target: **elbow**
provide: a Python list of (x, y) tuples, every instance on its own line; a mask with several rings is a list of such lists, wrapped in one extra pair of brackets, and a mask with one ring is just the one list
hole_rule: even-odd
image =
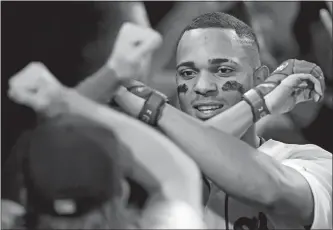
[(283, 181), (286, 179), (281, 179), (285, 177), (278, 176), (274, 176), (276, 177), (270, 177), (268, 182), (266, 183), (265, 184), (261, 198), (262, 198), (262, 204), (265, 210), (269, 212), (273, 212), (275, 213), (281, 208), (281, 204), (282, 206), (286, 204), (284, 198), (288, 192), (285, 189), (287, 185)]
[(280, 192), (280, 188), (281, 184), (277, 183), (277, 181), (270, 177), (268, 177), (266, 182), (264, 179), (263, 182), (262, 186), (263, 185), (260, 190), (261, 192), (259, 193), (260, 195), (258, 200), (260, 205), (266, 211), (273, 212), (276, 210), (277, 206), (277, 204), (281, 201), (280, 198), (281, 193)]
[(276, 209), (276, 205), (278, 201), (278, 199), (275, 191), (267, 191), (266, 193), (262, 195), (261, 205), (263, 206), (264, 210), (271, 212), (272, 212)]

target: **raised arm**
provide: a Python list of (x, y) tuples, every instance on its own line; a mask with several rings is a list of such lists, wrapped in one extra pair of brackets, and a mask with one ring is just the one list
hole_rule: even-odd
[(201, 215), (201, 186), (200, 175), (195, 163), (188, 158), (176, 145), (153, 129), (123, 114), (93, 102), (81, 96), (75, 91), (61, 86), (46, 69), (42, 64), (34, 63), (28, 66), (11, 79), (9, 96), (16, 102), (29, 106), (41, 113), (43, 113), (49, 117), (54, 117), (60, 115), (72, 114), (84, 117), (113, 130), (121, 141), (123, 141), (132, 153), (134, 158), (135, 164), (130, 166), (132, 169), (131, 177), (153, 192), (160, 189), (162, 197), (154, 197), (157, 198), (162, 198), (168, 201), (183, 201), (190, 205)]

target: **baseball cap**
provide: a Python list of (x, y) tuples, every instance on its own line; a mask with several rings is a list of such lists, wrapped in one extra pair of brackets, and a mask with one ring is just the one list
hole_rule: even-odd
[(79, 117), (69, 116), (59, 118), (50, 120), (38, 126), (33, 132), (29, 142), (28, 151), (24, 163), (24, 174), (28, 197), (28, 205), (33, 207), (36, 212), (41, 213), (58, 216), (79, 216), (97, 207), (108, 200), (121, 195), (121, 172), (117, 163), (119, 158), (119, 142), (112, 132), (94, 123)]

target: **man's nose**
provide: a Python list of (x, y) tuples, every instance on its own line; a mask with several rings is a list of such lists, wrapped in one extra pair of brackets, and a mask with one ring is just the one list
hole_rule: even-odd
[(194, 91), (198, 94), (205, 96), (216, 96), (214, 95), (218, 92), (218, 88), (217, 85), (214, 81), (213, 77), (210, 73), (206, 71), (202, 71), (198, 77), (194, 87)]

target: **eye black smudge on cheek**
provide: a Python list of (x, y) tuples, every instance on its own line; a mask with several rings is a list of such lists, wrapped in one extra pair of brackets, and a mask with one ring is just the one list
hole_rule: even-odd
[(222, 86), (222, 90), (225, 91), (237, 91), (242, 94), (246, 93), (245, 92), (245, 90), (243, 86), (243, 85), (236, 81), (228, 81)]
[(177, 90), (178, 94), (182, 93), (186, 93), (188, 90), (188, 86), (185, 84), (180, 84), (182, 85), (178, 85)]

